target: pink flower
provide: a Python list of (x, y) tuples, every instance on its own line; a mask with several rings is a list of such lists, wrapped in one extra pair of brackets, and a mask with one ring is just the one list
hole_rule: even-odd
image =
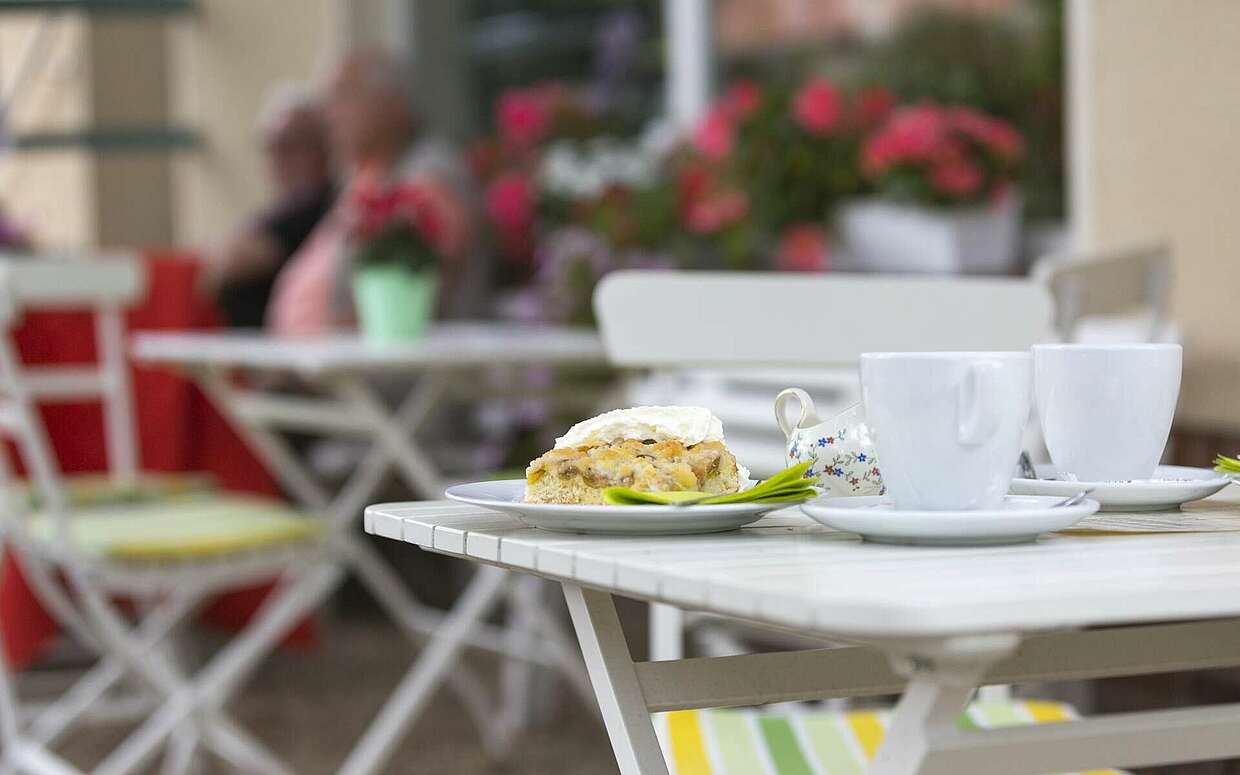
[(840, 120), (841, 106), (840, 94), (835, 85), (825, 78), (814, 78), (807, 82), (796, 94), (793, 101), (793, 114), (798, 124), (806, 131), (815, 135), (825, 135), (834, 130)]
[(957, 198), (968, 198), (977, 193), (982, 183), (982, 174), (976, 165), (966, 159), (962, 158), (935, 165), (931, 173), (930, 179), (933, 186), (944, 195)]
[(686, 216), (686, 228), (690, 231), (701, 234), (713, 234), (741, 220), (749, 213), (749, 201), (743, 192), (731, 188), (711, 193), (698, 199), (688, 206)]
[(826, 271), (830, 265), (830, 250), (822, 230), (816, 226), (808, 224), (798, 224), (785, 231), (778, 244), (775, 259), (775, 265), (778, 269), (786, 271), (817, 272)]
[(536, 143), (545, 137), (550, 130), (554, 113), (554, 98), (557, 92), (543, 87), (533, 87), (522, 89), (509, 89), (502, 94), (498, 101), (496, 111), (496, 123), (505, 142), (518, 146), (526, 146)]
[(947, 135), (947, 127), (943, 112), (937, 107), (930, 105), (920, 105), (895, 111), (889, 120), (864, 143), (861, 153), (863, 171), (870, 176), (880, 175), (896, 164), (928, 161), (939, 150)]
[(726, 108), (719, 106), (711, 109), (699, 123), (693, 135), (693, 145), (703, 156), (712, 161), (720, 161), (731, 154), (735, 142), (733, 120)]
[(490, 219), (500, 230), (511, 233), (525, 230), (532, 224), (534, 215), (534, 197), (531, 184), (525, 175), (518, 172), (506, 172), (490, 183), (486, 190), (486, 210)]
[(761, 87), (754, 81), (750, 79), (739, 79), (730, 84), (724, 96), (723, 101), (724, 108), (735, 121), (742, 121), (749, 117), (759, 109), (762, 99)]
[(1024, 147), (1023, 139), (1017, 131), (1004, 121), (992, 118), (967, 107), (951, 108), (950, 119), (955, 129), (984, 145), (994, 153), (1009, 162), (1014, 163), (1023, 155)]

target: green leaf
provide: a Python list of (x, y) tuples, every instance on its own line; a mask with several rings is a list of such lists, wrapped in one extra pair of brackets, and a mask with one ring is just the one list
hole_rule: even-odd
[(1216, 471), (1227, 473), (1235, 473), (1240, 474), (1240, 459), (1227, 457), (1221, 454), (1216, 456), (1214, 462)]

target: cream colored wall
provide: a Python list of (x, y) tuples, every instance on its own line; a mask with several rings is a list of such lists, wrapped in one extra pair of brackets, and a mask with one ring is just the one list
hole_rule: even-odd
[(201, 0), (192, 18), (170, 30), (169, 77), (173, 115), (185, 125), (198, 129), (205, 143), (201, 150), (176, 158), (173, 171), (174, 233), (179, 244), (200, 247), (217, 242), (238, 220), (255, 211), (267, 199), (262, 160), (256, 136), (256, 118), (270, 87), (280, 82), (311, 80), (325, 54), (331, 51), (338, 37), (339, 0)]
[(1072, 167), (1078, 233), (1087, 245), (1104, 247), (1137, 239), (1167, 236), (1171, 242), (1175, 259), (1174, 315), (1186, 335), (1186, 367), (1180, 421), (1211, 430), (1240, 429), (1240, 165), (1240, 3), (1233, 0), (1195, 0), (1186, 3), (1163, 0), (1072, 0), (1072, 77), (1075, 93), (1072, 134), (1080, 152)]
[[(0, 199), (11, 216), (28, 227), (39, 244), (57, 248), (79, 248), (92, 244), (96, 225), (94, 214), (93, 168), (90, 155), (76, 150), (38, 153), (0, 153)], [(83, 19), (64, 16), (47, 29), (48, 55), (8, 115), (8, 130), (16, 133), (32, 128), (67, 129), (83, 126), (89, 113), (89, 90), (82, 74), (86, 65), (87, 29)], [(46, 17), (39, 14), (8, 13), (0, 17), (0, 50), (4, 55), (2, 93), (9, 95), (15, 83), (19, 59), (39, 34)]]

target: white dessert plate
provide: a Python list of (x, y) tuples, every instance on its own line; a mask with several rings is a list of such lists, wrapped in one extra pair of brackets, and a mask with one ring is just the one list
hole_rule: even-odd
[(1054, 506), (1062, 497), (1008, 495), (996, 509), (950, 511), (898, 510), (887, 496), (819, 498), (801, 505), (801, 510), (817, 522), (838, 530), (860, 534), (865, 540), (879, 543), (951, 546), (979, 546), (1022, 543), (1035, 540), (1041, 534), (1067, 528), (1098, 510), (1099, 504), (1091, 498), (1073, 506)]
[(666, 535), (723, 532), (733, 530), (756, 521), (764, 514), (789, 505), (745, 503), (678, 507), (650, 505), (636, 506), (546, 504), (527, 503), (523, 501), (525, 482), (523, 478), (462, 484), (446, 489), (446, 496), (450, 499), (513, 515), (530, 526), (557, 532), (621, 535)]
[(1109, 482), (1087, 482), (1066, 480), (1055, 466), (1043, 464), (1034, 467), (1040, 479), (1015, 478), (1009, 492), (1020, 495), (1041, 495), (1065, 497), (1085, 489), (1091, 489), (1090, 498), (1098, 501), (1102, 511), (1145, 511), (1174, 509), (1187, 502), (1207, 497), (1227, 486), (1231, 480), (1227, 475), (1210, 469), (1178, 466), (1157, 466), (1153, 479)]

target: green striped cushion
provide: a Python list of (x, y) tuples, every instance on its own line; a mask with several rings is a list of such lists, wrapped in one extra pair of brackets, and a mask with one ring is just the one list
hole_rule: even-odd
[[(221, 555), (312, 539), (321, 531), (321, 521), (300, 514), (280, 501), (221, 493), (217, 495), (192, 495), (128, 505), (115, 505), (75, 511), (70, 519), (70, 527), (75, 543), (88, 552), (117, 559), (142, 560), (183, 559)], [(35, 537), (50, 542), (56, 537), (52, 522), (46, 515), (37, 515), (31, 520), (30, 531)]]
[[(213, 485), (210, 475), (202, 473), (170, 473), (142, 472), (133, 482), (117, 482), (105, 473), (76, 474), (63, 477), (63, 485), (70, 504), (74, 507), (91, 507), (123, 503), (135, 503), (209, 491)], [(23, 504), (28, 508), (39, 508), (40, 494), (27, 484), (23, 484), (17, 493), (16, 503)]]
[[(655, 725), (672, 775), (817, 775), (862, 775), (880, 743), (890, 714), (887, 710), (859, 710), (844, 712), (781, 713), (751, 710), (694, 710), (655, 714)], [(1019, 700), (1010, 702), (974, 702), (958, 720), (960, 728), (989, 728), (1028, 724), (1053, 723), (1078, 717), (1070, 705), (1034, 700)], [(1118, 770), (1095, 770), (1081, 775), (1100, 775)]]

